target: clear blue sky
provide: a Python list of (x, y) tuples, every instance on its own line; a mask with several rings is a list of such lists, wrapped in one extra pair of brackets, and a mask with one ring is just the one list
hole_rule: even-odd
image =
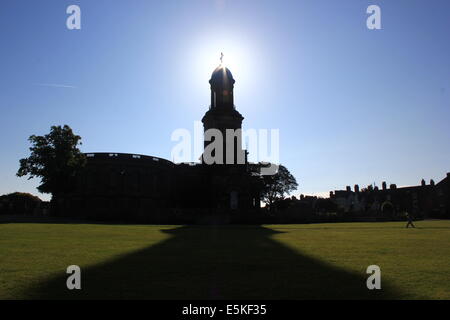
[[(417, 185), (422, 178), (440, 180), (450, 168), (450, 2), (446, 0), (378, 0), (230, 1), (68, 0), (2, 0), (0, 7), (0, 194), (16, 191), (36, 193), (37, 182), (15, 177), (19, 159), (28, 155), (28, 135), (47, 133), (51, 125), (68, 124), (83, 138), (82, 152), (112, 151), (153, 155), (169, 159), (174, 142), (170, 140), (172, 131), (178, 128), (193, 129), (193, 122), (201, 119), (209, 104), (209, 76), (219, 61), (219, 53), (223, 51), (236, 80), (235, 101), (238, 109), (245, 117), (244, 128), (280, 129), (280, 159), (300, 182), (298, 193), (319, 194), (358, 183), (362, 186), (385, 181), (399, 185)], [(366, 8), (372, 4), (380, 5), (382, 12), (382, 30), (368, 30), (366, 26)], [(74, 31), (66, 28), (66, 8), (72, 4), (80, 5), (82, 13), (82, 29)]]

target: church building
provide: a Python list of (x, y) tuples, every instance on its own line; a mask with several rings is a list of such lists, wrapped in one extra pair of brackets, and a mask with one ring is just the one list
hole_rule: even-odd
[[(59, 196), (54, 202), (54, 210), (56, 215), (104, 220), (136, 221), (162, 223), (193, 223), (207, 221), (212, 217), (222, 216), (226, 220), (245, 220), (245, 215), (257, 212), (260, 206), (261, 177), (247, 161), (247, 152), (242, 149), (241, 132), (243, 117), (235, 108), (233, 95), (235, 81), (229, 69), (221, 65), (213, 71), (210, 81), (211, 96), (210, 106), (202, 120), (204, 128), (204, 151), (200, 163), (174, 163), (166, 159), (146, 155), (118, 153), (86, 153), (87, 163), (85, 167), (75, 178), (75, 187), (73, 192)], [(219, 132), (223, 138), (221, 142), (216, 139)], [(222, 143), (224, 148), (215, 148), (218, 144)], [(227, 133), (231, 139), (226, 139)]]

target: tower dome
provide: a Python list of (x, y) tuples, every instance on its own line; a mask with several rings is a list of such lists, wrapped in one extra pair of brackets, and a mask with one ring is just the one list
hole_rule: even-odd
[(220, 64), (213, 72), (211, 76), (210, 83), (213, 86), (225, 86), (234, 85), (235, 81), (230, 70), (224, 66)]

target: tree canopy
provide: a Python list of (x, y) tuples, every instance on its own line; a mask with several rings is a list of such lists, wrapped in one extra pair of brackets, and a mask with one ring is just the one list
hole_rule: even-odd
[(14, 193), (5, 194), (0, 196), (0, 201), (25, 201), (38, 202), (42, 202), (42, 200), (40, 198), (29, 193), (17, 192), (12, 192)]
[(263, 177), (264, 185), (261, 196), (263, 201), (270, 207), (275, 201), (282, 199), (291, 192), (297, 189), (298, 184), (294, 176), (290, 173), (288, 169), (282, 165), (279, 165), (277, 173), (273, 175), (265, 175), (261, 177)]
[(72, 130), (68, 125), (62, 126), (52, 126), (49, 134), (42, 136), (31, 135), (28, 139), (32, 146), (29, 148), (31, 152), (29, 157), (20, 160), (20, 167), (16, 175), (20, 177), (29, 175), (29, 179), (37, 177), (41, 179), (41, 183), (37, 189), (43, 193), (52, 193), (53, 195), (71, 190), (76, 172), (84, 166), (86, 162), (85, 155), (78, 149), (78, 145), (81, 145), (81, 137), (74, 134)]

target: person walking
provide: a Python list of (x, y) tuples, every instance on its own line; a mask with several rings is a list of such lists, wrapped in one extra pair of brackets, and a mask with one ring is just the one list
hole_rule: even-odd
[(413, 217), (410, 213), (406, 212), (407, 222), (406, 228), (410, 228), (408, 227), (411, 226), (414, 228), (415, 228), (415, 225), (413, 223)]

